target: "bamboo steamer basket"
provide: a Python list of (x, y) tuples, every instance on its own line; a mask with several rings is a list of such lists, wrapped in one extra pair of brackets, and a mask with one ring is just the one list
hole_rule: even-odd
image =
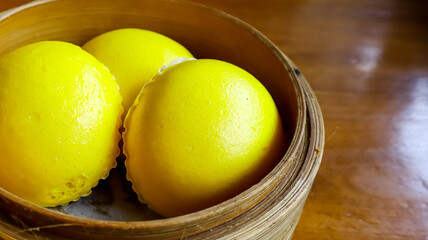
[[(287, 152), (276, 167), (260, 182), (233, 198), (210, 208), (182, 216), (168, 219), (146, 217), (143, 212), (139, 219), (99, 219), (88, 214), (85, 209), (81, 209), (81, 217), (56, 209), (42, 208), (28, 202), (0, 188), (0, 238), (9, 239), (282, 239), (290, 239), (296, 226), (320, 164), (324, 146), (324, 128), (320, 108), (313, 92), (304, 77), (292, 62), (270, 41), (254, 28), (234, 17), (203, 5), (184, 1), (168, 0), (38, 0), (0, 14), (0, 56), (20, 46), (42, 40), (61, 40), (81, 45), (93, 37), (110, 30), (129, 27), (143, 28), (161, 33), (174, 39), (186, 47), (198, 58), (212, 58), (227, 61), (246, 69), (263, 83), (274, 99), (283, 120), (283, 124), (290, 141)], [(115, 211), (126, 217), (131, 211), (107, 208), (107, 213)], [(94, 201), (93, 206), (100, 204)], [(136, 205), (142, 205), (134, 200)]]

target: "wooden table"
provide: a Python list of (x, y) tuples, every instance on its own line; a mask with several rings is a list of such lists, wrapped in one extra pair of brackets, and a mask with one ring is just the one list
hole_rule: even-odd
[(323, 161), (293, 239), (419, 239), (428, 240), (428, 26), (427, 1), (339, 0), (318, 1), (314, 0), (267, 1), (249, 0), (242, 1), (204, 0), (205, 4), (221, 9), (246, 21), (262, 32), (282, 49), (300, 68), (315, 91), (323, 112), (326, 131), (326, 146)]
[[(251, 24), (267, 36), (297, 64), (315, 91), (324, 115), (326, 131), (326, 146), (323, 161), (293, 239), (428, 239), (428, 13), (428, 2), (421, 0), (406, 1), (402, 0), (328, 0), (324, 1), (310, 0), (230, 0), (194, 0), (225, 11)], [(0, 11), (25, 3), (29, 0), (2, 0), (0, 4)]]

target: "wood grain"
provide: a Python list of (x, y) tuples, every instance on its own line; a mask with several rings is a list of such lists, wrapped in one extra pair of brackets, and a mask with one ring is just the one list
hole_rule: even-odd
[(247, 0), (238, 1), (204, 0), (200, 1), (236, 16), (256, 27), (281, 48), (300, 68), (315, 91), (323, 112), (326, 130), (326, 147), (323, 161), (293, 239), (428, 239), (428, 28), (427, 1), (338, 0), (318, 1), (314, 0), (264, 1)]
[[(427, 2), (422, 0), (407, 1), (401, 0), (363, 0), (359, 1), (345, 0), (268, 0), (264, 1), (252, 0), (231, 1), (221, 0), (196, 1), (225, 11), (246, 21), (262, 32), (298, 65), (315, 91), (323, 112), (326, 130), (326, 147), (322, 164), (307, 201), (293, 239), (417, 239), (426, 240), (428, 236), (428, 75), (428, 33)], [(0, 11), (29, 1), (24, 0), (0, 1)]]

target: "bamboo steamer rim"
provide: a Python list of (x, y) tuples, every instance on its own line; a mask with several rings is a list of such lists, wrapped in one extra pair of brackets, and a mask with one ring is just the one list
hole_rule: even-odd
[[(233, 206), (243, 205), (248, 207), (244, 211), (258, 203), (253, 201), (249, 206), (247, 201), (251, 200), (253, 193), (268, 188), (273, 189), (281, 180), (285, 174), (284, 169), (286, 162), (291, 160), (296, 155), (300, 145), (304, 139), (304, 130), (306, 123), (307, 113), (305, 95), (304, 91), (299, 82), (298, 77), (291, 66), (287, 57), (267, 38), (260, 32), (241, 20), (224, 12), (216, 10), (202, 4), (193, 2), (183, 1), (183, 4), (187, 4), (209, 12), (238, 25), (249, 32), (256, 37), (273, 52), (289, 73), (297, 96), (298, 112), (296, 130), (288, 150), (280, 162), (273, 171), (257, 184), (233, 198), (212, 207), (193, 213), (177, 217), (157, 220), (125, 222), (121, 221), (110, 221), (82, 218), (69, 215), (52, 210), (40, 207), (22, 199), (0, 188), (0, 195), (9, 201), (41, 216), (54, 219), (58, 222), (67, 223), (71, 225), (112, 229), (147, 229), (169, 227), (170, 229), (177, 228), (184, 224), (197, 223), (201, 220), (209, 218), (215, 212), (220, 212), (225, 213), (229, 216), (229, 220), (239, 214), (235, 211)], [(68, 1), (66, 0), (37, 0), (22, 6), (8, 10), (0, 14), (0, 22), (22, 11), (44, 4), (49, 4), (55, 2)], [(223, 221), (223, 219), (214, 219), (209, 223), (213, 226), (217, 225), (219, 220)], [(309, 177), (310, 179), (314, 177), (315, 171)], [(176, 0), (164, 0), (176, 3)], [(293, 198), (297, 198), (294, 194)]]

